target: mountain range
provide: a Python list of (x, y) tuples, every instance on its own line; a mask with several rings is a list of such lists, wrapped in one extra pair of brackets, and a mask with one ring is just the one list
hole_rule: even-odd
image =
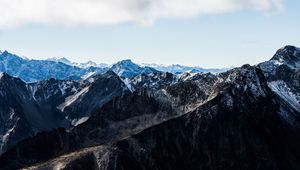
[(148, 65), (144, 64), (140, 65), (134, 63), (130, 60), (123, 60), (116, 63), (112, 65), (104, 64), (98, 64), (92, 61), (89, 61), (85, 63), (78, 63), (72, 62), (67, 59), (63, 57), (59, 58), (50, 58), (46, 60), (31, 60), (25, 57), (20, 57), (7, 51), (3, 51), (5, 52), (0, 52), (0, 72), (6, 72), (12, 76), (20, 78), (24, 81), (28, 83), (35, 82), (48, 79), (53, 78), (60, 80), (80, 80), (85, 79), (91, 76), (91, 75), (104, 73), (109, 70), (113, 70), (117, 75), (125, 77), (132, 77), (142, 73), (150, 73), (158, 71), (168, 72), (176, 74), (180, 74), (186, 72), (191, 72), (195, 73), (202, 72), (210, 72), (217, 73), (222, 72), (227, 70), (226, 68), (222, 69), (205, 69), (198, 67), (192, 67), (177, 65), (164, 66), (160, 65)]
[(48, 61), (26, 60), (4, 51), (0, 56), (0, 68), (4, 73), (0, 73), (0, 170), (21, 169), (99, 169), (103, 170), (118, 169), (155, 169), (159, 170), (172, 169), (225, 169), (300, 169), (300, 53), (300, 49), (293, 46), (285, 46), (277, 51), (271, 59), (254, 66), (248, 64), (225, 71), (217, 70), (213, 73), (200, 71), (185, 70), (174, 64), (174, 71), (159, 69), (150, 65), (137, 65), (128, 60), (121, 61), (109, 67), (94, 66), (88, 67), (80, 67), (57, 61)]

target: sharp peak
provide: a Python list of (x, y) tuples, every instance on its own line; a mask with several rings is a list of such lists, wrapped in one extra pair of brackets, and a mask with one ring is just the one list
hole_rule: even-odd
[(290, 45), (287, 45), (283, 47), (279, 49), (278, 49), (274, 55), (271, 60), (288, 60), (289, 62), (293, 60), (300, 60), (300, 48)]
[(65, 57), (59, 57), (61, 56), (57, 57), (51, 57), (45, 60), (64, 60), (71, 61), (69, 59)]
[(70, 61), (68, 58), (64, 57), (57, 57), (57, 59), (62, 59)]
[(7, 50), (1, 51), (0, 49), (1, 53), (0, 54), (5, 55), (11, 55), (19, 57), (20, 56), (14, 53), (10, 52)]
[(9, 52), (10, 51), (5, 50), (2, 52), (1, 50), (1, 54), (13, 54)]
[(299, 48), (295, 46), (291, 45), (287, 45), (283, 47), (278, 50), (282, 49), (286, 49), (295, 50), (299, 50)]
[(93, 61), (91, 61), (93, 60), (89, 60), (83, 63), (97, 63)]
[(6, 55), (11, 56), (19, 58), (22, 58), (23, 60), (23, 57), (20, 57), (20, 56), (10, 52), (6, 50), (5, 50), (1, 53), (0, 54), (1, 55), (6, 56), (8, 56)]
[(299, 48), (295, 46), (289, 45), (287, 45), (283, 47), (279, 49), (278, 49), (276, 53), (285, 52), (287, 53), (288, 52), (300, 51), (300, 48)]
[(287, 45), (281, 48), (276, 51), (276, 54), (281, 53), (289, 53), (297, 51), (300, 51), (300, 48), (299, 48), (295, 46), (289, 45)]
[(1, 78), (8, 79), (19, 79), (19, 78), (12, 76), (9, 74), (5, 72), (0, 72), (0, 78), (3, 79)]
[(125, 63), (135, 64), (138, 65), (131, 60), (131, 59), (126, 59), (122, 60), (116, 63), (122, 63), (120, 64)]
[(130, 59), (123, 59), (125, 60), (121, 60), (121, 62), (132, 62), (132, 60)]

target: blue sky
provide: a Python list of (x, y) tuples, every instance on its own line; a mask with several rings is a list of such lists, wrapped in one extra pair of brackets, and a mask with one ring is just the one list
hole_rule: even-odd
[[(186, 14), (185, 10), (173, 11), (178, 8), (173, 6), (167, 9), (168, 14), (159, 14), (154, 10), (145, 14), (143, 9), (136, 10), (134, 14), (128, 13), (123, 6), (113, 9), (109, 8), (110, 12), (101, 14), (91, 13), (87, 18), (96, 17), (85, 24), (86, 18), (80, 20), (75, 13), (74, 18), (60, 19), (67, 14), (62, 13), (55, 17), (48, 13), (43, 17), (37, 19), (33, 18), (39, 11), (25, 18), (8, 13), (3, 16), (7, 16), (7, 22), (0, 22), (0, 49), (35, 59), (43, 59), (51, 57), (66, 57), (72, 61), (81, 62), (92, 60), (99, 63), (113, 63), (120, 60), (129, 58), (138, 63), (178, 64), (207, 67), (220, 67), (239, 66), (246, 63), (255, 64), (270, 59), (277, 49), (287, 44), (300, 46), (300, 22), (299, 1), (291, 0), (280, 1), (282, 9), (257, 8), (258, 4), (252, 5), (240, 3), (244, 6), (234, 8), (225, 4), (232, 0), (213, 0), (223, 4), (213, 8), (208, 4), (202, 8), (195, 9), (188, 5), (186, 9), (193, 12)], [(131, 17), (121, 17), (112, 14), (119, 11)], [(138, 20), (134, 17), (138, 14)], [(135, 4), (134, 0), (129, 2)], [(0, 12), (1, 8), (1, 0), (0, 1)]]

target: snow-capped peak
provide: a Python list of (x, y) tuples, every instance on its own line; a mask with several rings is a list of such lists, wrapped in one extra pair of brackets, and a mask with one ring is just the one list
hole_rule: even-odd
[(230, 69), (228, 68), (204, 68), (196, 66), (187, 66), (176, 64), (169, 65), (157, 64), (149, 64), (143, 63), (142, 66), (146, 66), (151, 67), (155, 69), (160, 71), (173, 73), (175, 74), (179, 74), (187, 72), (191, 72), (196, 73), (202, 72), (207, 73), (205, 72), (218, 73), (224, 72)]
[(108, 67), (108, 65), (106, 64), (102, 64), (104, 63), (97, 64), (96, 62), (90, 61), (88, 61), (84, 63), (72, 63), (73, 65), (78, 67), (83, 68), (95, 67), (104, 68)]
[(93, 67), (104, 68), (109, 66), (106, 64), (100, 63), (102, 64), (97, 64), (96, 62), (90, 61), (85, 62), (81, 63), (73, 62), (64, 57), (54, 57), (46, 59), (49, 61), (59, 62), (72, 66), (74, 66), (85, 69), (91, 67)]
[(115, 72), (118, 75), (122, 77), (127, 77), (127, 78), (136, 76), (137, 75), (143, 73), (150, 73), (157, 72), (157, 70), (153, 69), (154, 68), (140, 66), (137, 64), (133, 63), (130, 59), (126, 59), (118, 62), (116, 64), (112, 65), (111, 70)]
[(280, 66), (283, 65), (288, 67), (291, 69), (300, 69), (300, 49), (296, 47), (292, 46), (286, 46), (284, 47), (279, 49), (274, 55), (271, 60), (259, 64), (260, 68), (264, 71), (265, 74), (275, 74), (276, 69)]
[(1, 55), (6, 55), (10, 54), (13, 55), (10, 53), (6, 50), (3, 50), (5, 51), (1, 52)]
[(139, 67), (139, 65), (138, 65), (134, 63), (133, 63), (131, 59), (124, 59), (126, 60), (122, 60), (116, 63), (115, 65), (126, 66), (132, 66)]
[(67, 59), (68, 58), (62, 57), (51, 57), (53, 58), (49, 58), (46, 60), (51, 61), (60, 62), (68, 65), (72, 65), (72, 62)]
[(277, 51), (271, 60), (274, 64), (279, 65), (285, 64), (286, 65), (293, 69), (296, 68), (300, 68), (300, 49), (296, 47), (292, 46), (285, 46)]

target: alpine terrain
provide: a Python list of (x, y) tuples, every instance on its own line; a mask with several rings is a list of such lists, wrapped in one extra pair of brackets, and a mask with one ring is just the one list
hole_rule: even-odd
[(129, 60), (124, 60), (112, 65), (98, 64), (91, 62), (78, 64), (71, 62), (64, 58), (53, 58), (46, 60), (28, 60), (5, 51), (0, 56), (0, 170), (27, 169), (48, 169), (71, 170), (77, 169), (96, 170), (154, 170), (196, 170), (200, 169), (219, 170), (236, 169), (251, 170), (255, 169), (264, 170), (296, 170), (300, 169), (300, 49), (293, 46), (285, 46), (277, 51), (270, 60), (252, 66), (247, 64), (240, 67), (229, 69), (203, 69), (199, 67), (189, 67), (177, 65), (165, 66), (150, 64), (136, 64)]

